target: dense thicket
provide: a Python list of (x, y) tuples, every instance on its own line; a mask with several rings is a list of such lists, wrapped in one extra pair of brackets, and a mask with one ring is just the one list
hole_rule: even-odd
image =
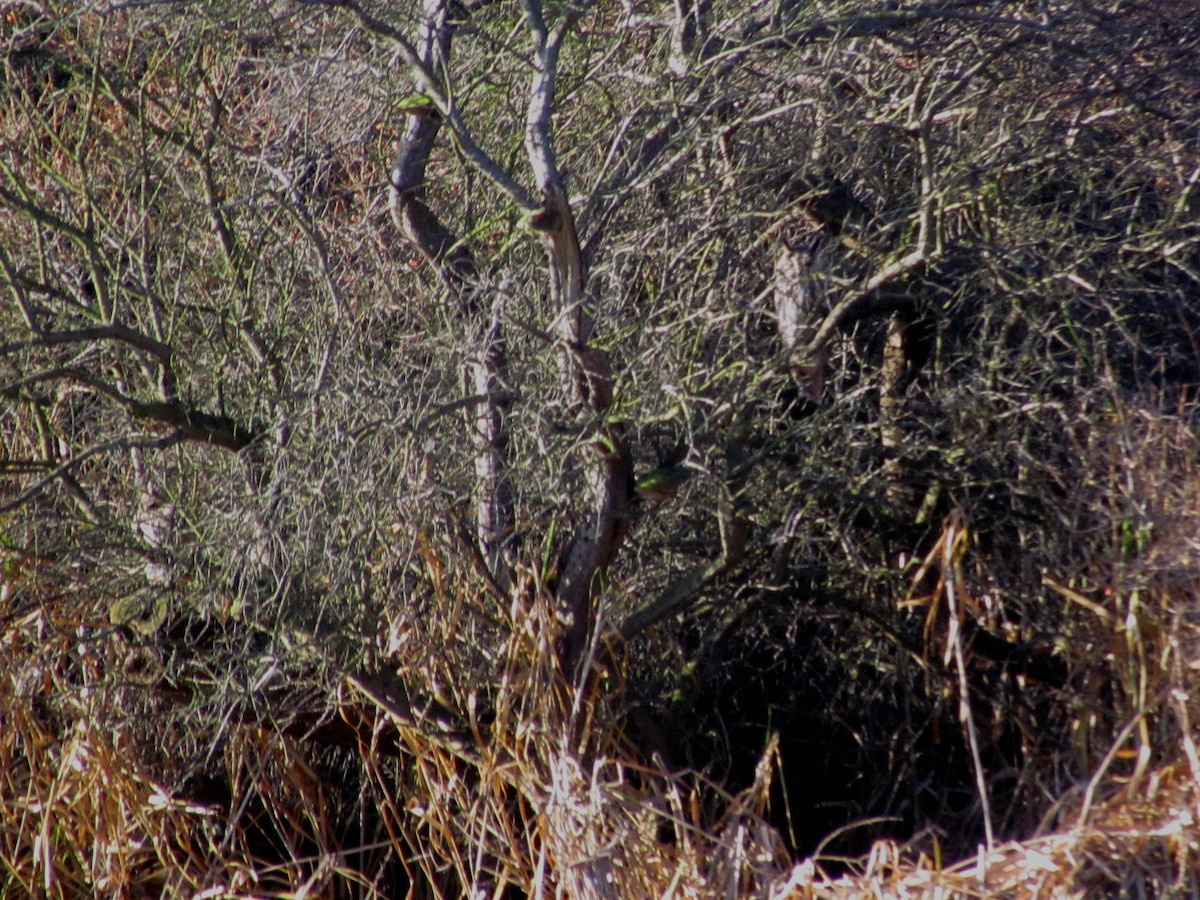
[[(1200, 210), (1200, 14), (1190, 2), (814, 3), (307, 0), (256, 5), (0, 3), (0, 619), (2, 623), (0, 885), (34, 891), (144, 890), (458, 895), (470, 889), (617, 896), (785, 891), (807, 856), (837, 870), (887, 837), (934, 865), (1089, 818), (1109, 798), (1154, 804), (1200, 786), (1195, 746), (1199, 560)], [(1120, 849), (1137, 867), (1060, 867), (1064, 891), (1111, 883), (1196, 891), (1195, 850), (1186, 840)]]

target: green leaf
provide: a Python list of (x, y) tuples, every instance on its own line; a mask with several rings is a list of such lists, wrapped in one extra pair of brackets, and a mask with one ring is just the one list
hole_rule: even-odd
[(638, 496), (644, 499), (667, 499), (674, 496), (680, 487), (692, 477), (693, 471), (682, 465), (674, 464), (655, 469), (638, 479), (635, 486), (635, 490)]
[(398, 99), (393, 104), (393, 111), (416, 115), (436, 115), (439, 111), (436, 105), (430, 97), (422, 93), (414, 93)]

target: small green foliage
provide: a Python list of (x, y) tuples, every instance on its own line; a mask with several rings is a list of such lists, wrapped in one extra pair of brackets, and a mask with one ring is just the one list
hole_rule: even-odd
[(671, 464), (654, 469), (637, 480), (635, 488), (636, 494), (643, 499), (658, 500), (668, 499), (674, 496), (678, 491), (695, 473), (683, 464)]
[(430, 116), (440, 114), (435, 102), (427, 95), (422, 93), (413, 93), (393, 101), (392, 108), (394, 112), (415, 115), (425, 115)]

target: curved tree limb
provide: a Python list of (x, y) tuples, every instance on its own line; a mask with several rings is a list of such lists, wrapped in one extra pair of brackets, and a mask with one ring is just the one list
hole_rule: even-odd
[[(537, 205), (528, 192), (498, 163), (485, 152), (474, 139), (449, 88), (438, 74), (439, 70), (432, 60), (424, 58), (421, 52), (405, 34), (391, 24), (367, 11), (357, 0), (298, 0), (304, 4), (346, 8), (356, 16), (362, 26), (370, 32), (389, 41), (396, 49), (420, 89), (428, 98), (448, 124), (458, 147), (471, 166), (493, 182), (521, 208), (528, 212), (536, 211)], [(441, 8), (443, 16), (447, 4), (442, 0), (427, 0), (424, 19), (428, 22), (430, 9)]]
[[(506, 456), (507, 435), (503, 398), (512, 394), (507, 389), (507, 368), (500, 295), (496, 293), (490, 316), (480, 309), (482, 277), (471, 250), (457, 238), (424, 201), (429, 158), (443, 119), (411, 111), (390, 173), (390, 207), (393, 220), (406, 239), (436, 272), (479, 348), (469, 363), (467, 376), (478, 402), (473, 404), (469, 416), (475, 459), (476, 490), (475, 509), (477, 542), (493, 578), (507, 584), (507, 566), (504, 560), (504, 543), (514, 530), (513, 495)], [(449, 16), (449, 0), (426, 0), (417, 60), (424, 69), (446, 69), (455, 27)]]

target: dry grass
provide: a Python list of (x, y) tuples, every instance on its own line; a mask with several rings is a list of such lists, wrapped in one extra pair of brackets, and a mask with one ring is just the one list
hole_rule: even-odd
[(820, 877), (811, 861), (799, 864), (792, 872), (780, 896), (834, 898), (867, 896), (900, 898), (941, 896), (986, 897), (1196, 896), (1200, 889), (1198, 822), (1200, 818), (1200, 771), (1193, 744), (1189, 740), (1190, 760), (1150, 773), (1144, 781), (1128, 782), (1104, 803), (1081, 810), (1074, 824), (1022, 841), (1007, 842), (971, 858), (943, 868), (935, 860), (889, 842), (878, 843), (859, 873), (834, 879)]
[[(358, 742), (343, 761), (376, 822), (376, 839), (368, 846), (347, 846), (334, 786), (313, 768), (320, 738), (302, 742), (258, 724), (227, 724), (220, 735), (221, 757), (210, 764), (224, 790), (200, 801), (194, 783), (180, 784), (180, 753), (195, 753), (194, 743), (164, 721), (146, 724), (121, 707), (137, 689), (120, 672), (122, 637), (76, 623), (73, 633), (39, 611), (7, 622), (4, 637), (4, 727), (0, 742), (0, 855), (4, 893), (64, 897), (101, 893), (123, 896), (273, 896), (402, 895), (408, 883), (419, 896), (458, 896), (470, 889), (490, 894), (509, 884), (532, 895), (601, 896), (700, 896), (719, 884), (723, 893), (761, 893), (787, 862), (763, 813), (772, 757), (764, 757), (761, 783), (726, 802), (716, 821), (702, 812), (716, 787), (634, 761), (618, 727), (601, 719), (607, 706), (596, 678), (572, 688), (556, 667), (554, 617), (536, 603), (499, 654), (503, 672), (486, 725), (469, 714), (458, 722), (434, 700), (419, 706), (388, 692), (403, 685), (386, 679), (344, 678), (330, 701), (330, 721), (348, 723)], [(9, 579), (6, 592), (26, 591), (29, 582)], [(157, 753), (146, 745), (146, 732), (162, 744)], [(174, 774), (175, 790), (161, 780)]]
[[(622, 655), (597, 640), (589, 677), (570, 684), (557, 665), (555, 616), (533, 577), (515, 586), (507, 636), (495, 653), (492, 684), (465, 677), (442, 686), (443, 703), (412, 688), (424, 678), (341, 676), (330, 691), (322, 721), (299, 735), (229, 714), (208, 767), (223, 791), (200, 799), (180, 757), (197, 750), (169, 716), (151, 724), (136, 716), (138, 691), (165, 692), (166, 679), (137, 684), (128, 677), (129, 647), (116, 631), (88, 624), (81, 610), (56, 620), (40, 610), (6, 620), (3, 639), (4, 726), (0, 736), (0, 849), (5, 895), (284, 897), (315, 896), (498, 896), (507, 889), (531, 896), (610, 897), (1094, 896), (1098, 892), (1195, 895), (1200, 885), (1200, 767), (1195, 744), (1193, 684), (1200, 664), (1192, 593), (1183, 598), (1178, 554), (1191, 545), (1196, 472), (1170, 451), (1181, 449), (1152, 417), (1125, 417), (1121, 434), (1096, 437), (1093, 459), (1115, 443), (1125, 453), (1113, 470), (1158, 519), (1154, 539), (1141, 543), (1140, 607), (1132, 612), (1120, 586), (1092, 601), (1062, 584), (1082, 628), (1106, 631), (1130, 656), (1110, 659), (1119, 680), (1127, 663), (1141, 678), (1141, 706), (1110, 739), (1089, 780), (1065, 786), (1036, 834), (957, 862), (940, 858), (937, 841), (878, 842), (867, 859), (839, 875), (827, 875), (818, 860), (792, 861), (766, 815), (772, 777), (781, 763), (769, 741), (751, 787), (733, 797), (694, 774), (668, 771), (626, 739), (621, 723)], [(54, 581), (34, 566), (8, 566), (4, 599), (25, 598)], [(945, 554), (937, 604), (947, 603), (957, 581), (954, 532), (938, 541)], [(443, 587), (478, 599), (456, 609), (460, 616), (482, 604), (469, 576), (443, 560)], [(322, 750), (332, 725), (353, 735), (349, 750)], [(942, 618), (948, 632), (933, 642), (948, 654), (960, 637)], [(957, 616), (971, 614), (960, 593)], [(1107, 574), (1130, 574), (1129, 561)]]

